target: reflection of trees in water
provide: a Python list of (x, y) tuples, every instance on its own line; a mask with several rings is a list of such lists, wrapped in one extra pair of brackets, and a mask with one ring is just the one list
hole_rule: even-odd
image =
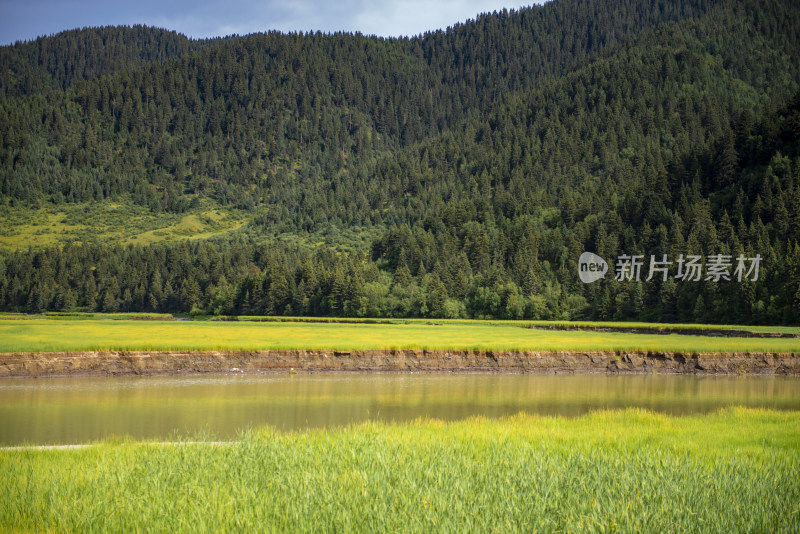
[(76, 443), (114, 436), (161, 439), (202, 434), (229, 439), (245, 429), (267, 425), (283, 430), (341, 426), (368, 420), (405, 421), (420, 417), (453, 420), (474, 416), (499, 417), (523, 412), (545, 415), (579, 416), (594, 410), (639, 407), (671, 414), (706, 412), (733, 405), (800, 410), (800, 379), (773, 377), (706, 377), (659, 375), (520, 375), (516, 374), (420, 375), (367, 374), (363, 375), (223, 376), (182, 378), (160, 377), (37, 379), (16, 380), (0, 386), (0, 444), (11, 445), (24, 442), (45, 443)]

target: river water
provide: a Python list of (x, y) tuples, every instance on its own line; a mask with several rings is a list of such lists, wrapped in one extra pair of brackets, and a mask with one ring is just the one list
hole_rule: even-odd
[(270, 425), (283, 430), (341, 426), (368, 420), (403, 421), (421, 417), (455, 420), (476, 415), (495, 417), (523, 412), (547, 415), (577, 416), (596, 409), (638, 407), (671, 414), (703, 413), (734, 405), (800, 411), (800, 378), (774, 377), (704, 377), (680, 375), (397, 374), (218, 375), (155, 377), (104, 377), (9, 379), (0, 380), (0, 446), (27, 444), (70, 444), (123, 436), (141, 439), (169, 439), (204, 437), (232, 439), (248, 428)]

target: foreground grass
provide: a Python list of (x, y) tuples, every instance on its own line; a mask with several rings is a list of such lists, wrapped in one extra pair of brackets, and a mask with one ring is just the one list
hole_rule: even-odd
[(276, 322), (221, 322), (114, 320), (87, 319), (63, 317), (58, 320), (22, 320), (0, 317), (0, 352), (40, 352), (114, 350), (260, 350), (273, 349), (352, 350), (419, 348), (426, 349), (549, 350), (641, 350), (687, 352), (800, 352), (800, 338), (765, 339), (759, 338), (724, 338), (689, 335), (671, 335), (578, 331), (554, 331), (520, 328), (518, 324), (473, 321), (468, 323), (462, 322), (387, 324)]
[(80, 450), (0, 450), (0, 530), (110, 532), (137, 529), (157, 531), (199, 530), (290, 531), (506, 531), (713, 531), (798, 532), (800, 522), (800, 413), (729, 409), (709, 416), (669, 417), (639, 410), (600, 412), (576, 419), (523, 416), (492, 420), (478, 418), (456, 423), (425, 421), (396, 425), (366, 424), (338, 430), (279, 433), (269, 429), (249, 433), (231, 445), (162, 445), (132, 442), (102, 443)]

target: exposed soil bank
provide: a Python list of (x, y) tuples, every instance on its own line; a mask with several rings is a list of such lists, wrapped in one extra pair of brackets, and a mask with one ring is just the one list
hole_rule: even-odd
[(423, 371), (555, 373), (671, 373), (694, 374), (759, 374), (800, 375), (800, 353), (755, 352), (751, 353), (692, 353), (633, 351), (493, 351), (471, 350), (404, 350), (335, 351), (312, 350), (216, 351), (105, 351), (49, 353), (0, 353), (0, 377), (23, 376), (51, 376), (77, 374), (120, 375), (197, 373), (234, 371), (251, 372), (301, 371), (400, 372)]

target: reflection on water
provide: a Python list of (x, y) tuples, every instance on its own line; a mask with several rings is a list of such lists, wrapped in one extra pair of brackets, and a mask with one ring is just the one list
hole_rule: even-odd
[(790, 410), (800, 410), (800, 379), (781, 377), (712, 377), (647, 375), (395, 374), (367, 374), (359, 375), (231, 375), (180, 377), (0, 379), (0, 445), (80, 443), (115, 436), (158, 439), (206, 433), (222, 439), (232, 438), (246, 428), (271, 425), (284, 430), (344, 425), (367, 420), (401, 421), (422, 417), (452, 420), (475, 415), (494, 417), (524, 412), (551, 415), (576, 416), (595, 409), (641, 407), (671, 414), (706, 412), (733, 405)]

